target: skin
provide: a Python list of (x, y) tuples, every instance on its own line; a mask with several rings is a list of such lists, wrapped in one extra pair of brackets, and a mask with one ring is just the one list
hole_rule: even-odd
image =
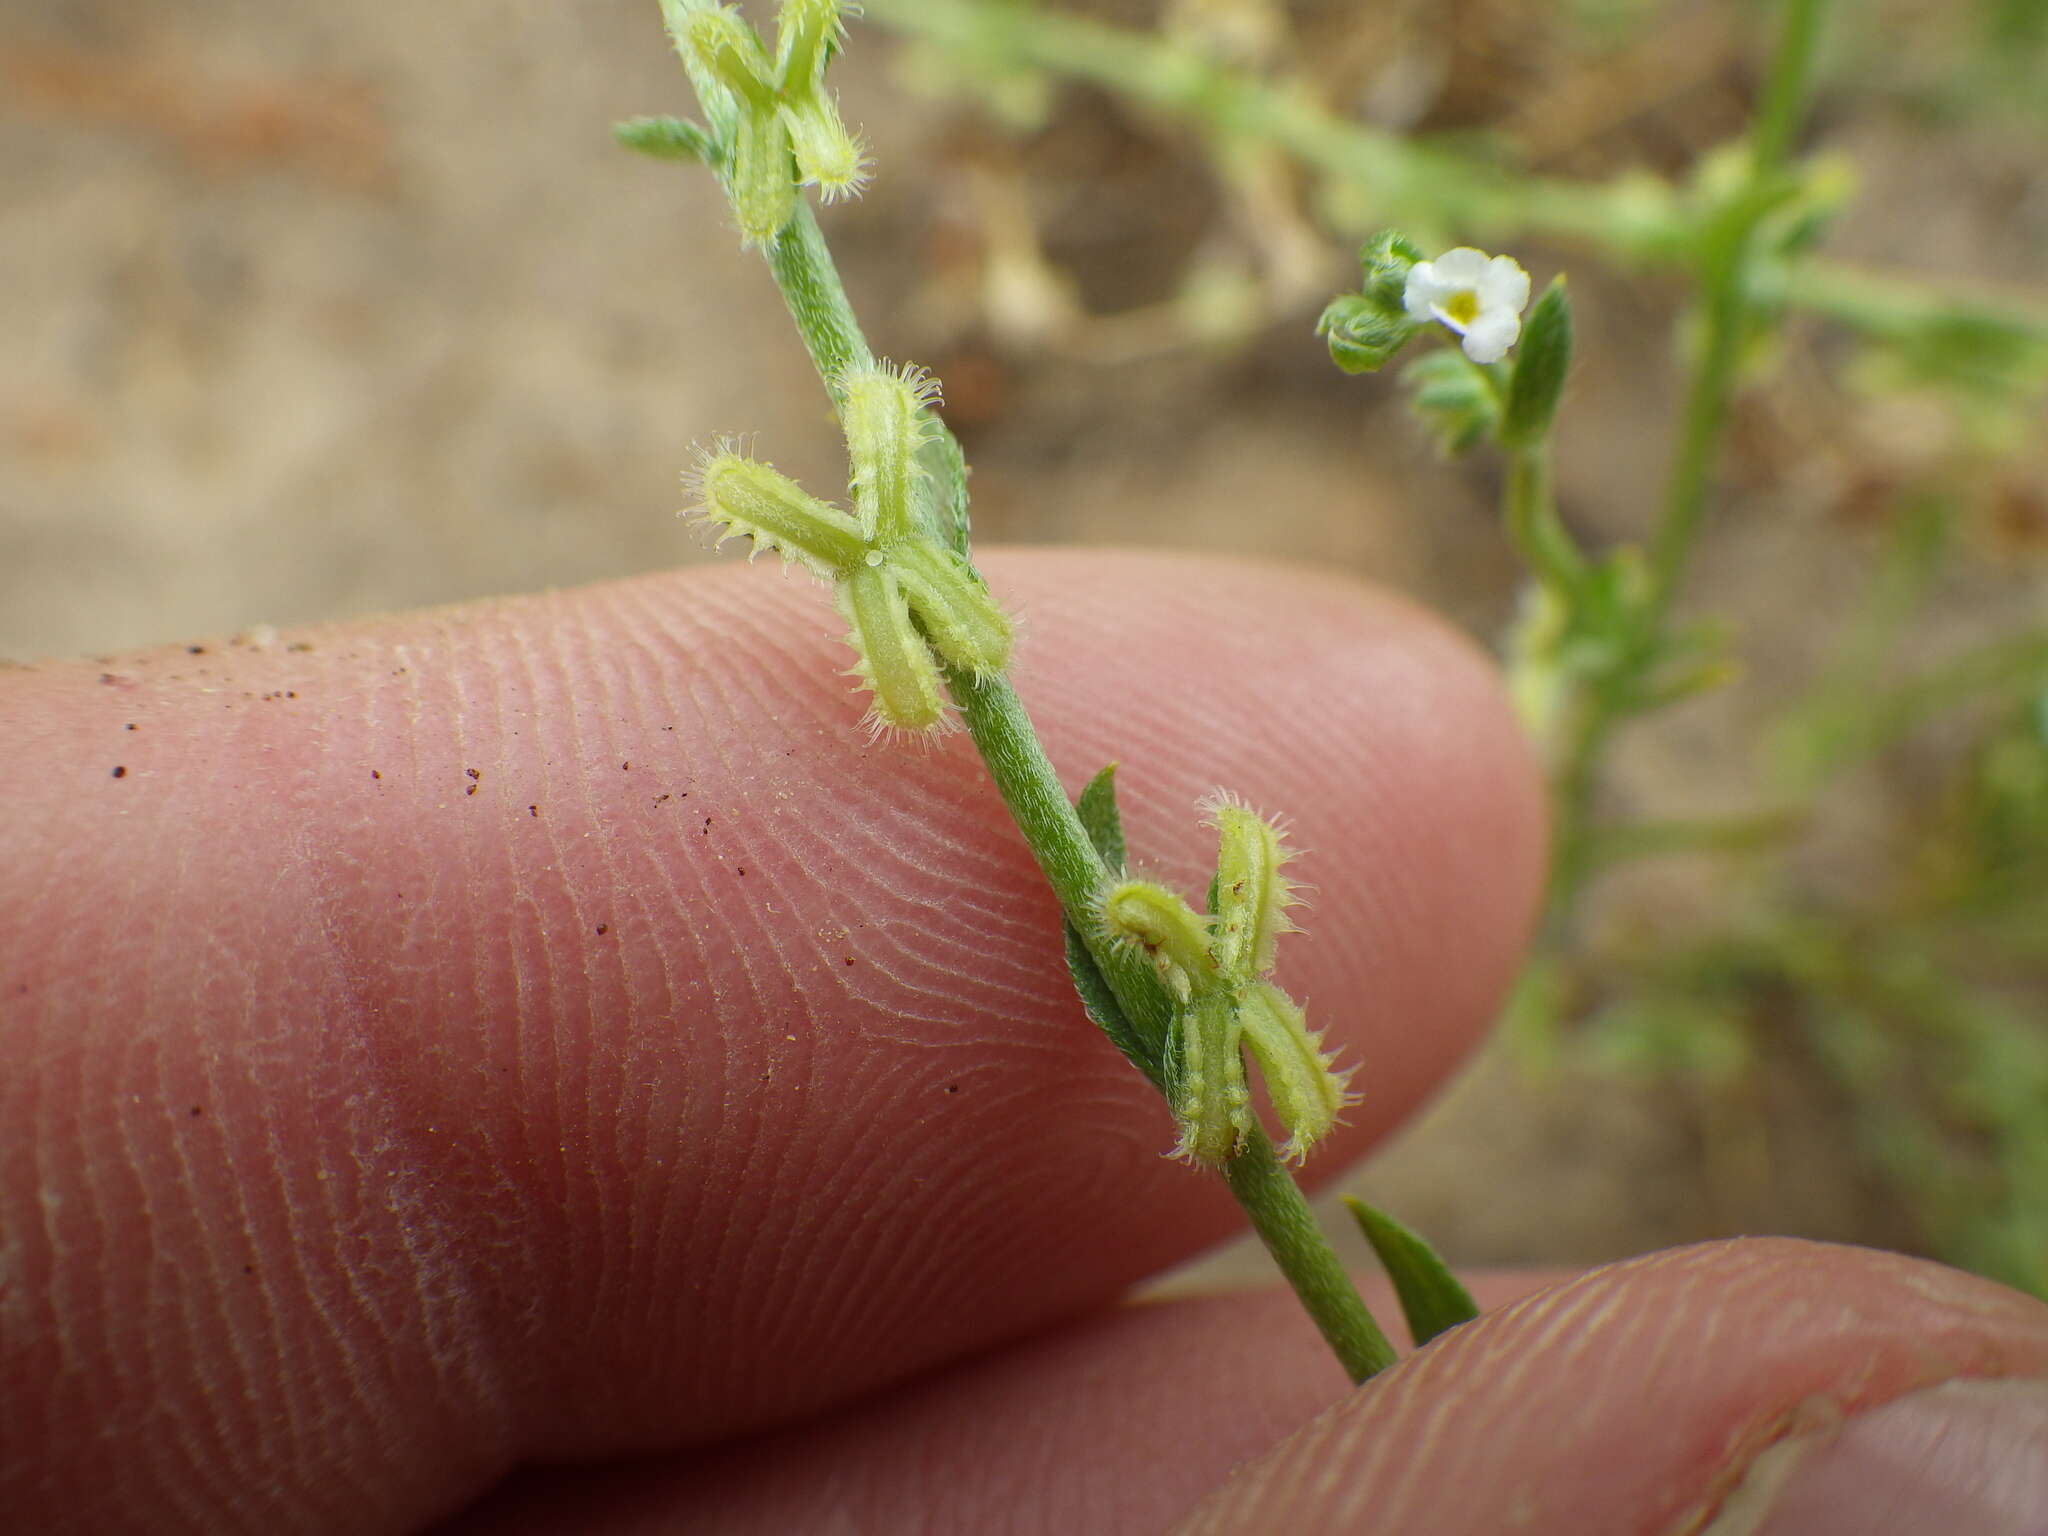
[[(1629, 1530), (1711, 1503), (1814, 1401), (1855, 1411), (1949, 1378), (2048, 1374), (2048, 1312), (1984, 1282), (1887, 1256), (1787, 1242), (1709, 1245), (1545, 1287), (1539, 1276), (1481, 1282), (1489, 1315), (1352, 1394), (1284, 1296), (1112, 1307), (1130, 1285), (1234, 1230), (1236, 1212), (1213, 1181), (1163, 1159), (1173, 1130), (1155, 1096), (1083, 1020), (1060, 970), (1055, 909), (964, 743), (867, 744), (822, 595), (767, 569), (718, 568), (349, 627), (0, 674), (0, 789), (11, 812), (0, 847), (0, 1505), (33, 1531), (357, 1532), (922, 1530), (1265, 1531), (1282, 1507), (1320, 1531), (1354, 1529), (1366, 1481), (1414, 1511), (1467, 1510), (1474, 1531), (1534, 1509), (1530, 1531)], [(1130, 833), (1150, 875), (1198, 892), (1213, 851), (1192, 806), (1218, 784), (1292, 817), (1317, 902), (1278, 975), (1361, 1071), (1366, 1098), (1315, 1165), (1328, 1174), (1386, 1134), (1473, 1045), (1516, 962), (1540, 879), (1541, 792), (1490, 672), (1470, 646), (1407, 605), (1296, 570), (1098, 552), (992, 557), (991, 584), (1025, 623), (1016, 680), (1071, 783), (1118, 756)], [(1639, 1474), (1613, 1471), (1649, 1415), (1661, 1425)]]

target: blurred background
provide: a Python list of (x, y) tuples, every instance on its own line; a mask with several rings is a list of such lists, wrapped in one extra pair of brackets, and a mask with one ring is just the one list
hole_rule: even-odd
[[(1720, 818), (1729, 836), (1644, 850), (1597, 880), (1502, 1039), (1357, 1187), (1467, 1263), (1595, 1261), (1690, 1238), (1770, 1230), (1928, 1250), (2021, 1284), (2048, 1286), (2048, 459), (2048, 6), (2037, 0), (1877, 0), (1838, 10), (1802, 152), (1828, 156), (1827, 271), (1816, 305), (1790, 290), (1756, 339), (1685, 608), (1726, 628), (1742, 679), (1623, 735), (1602, 795), (1617, 818), (1658, 826)], [(759, 259), (742, 254), (711, 176), (617, 150), (614, 119), (693, 108), (651, 0), (280, 6), (261, 0), (0, 0), (0, 659), (79, 654), (591, 581), (706, 557), (673, 516), (691, 445), (734, 431), (816, 488), (844, 476), (836, 428)], [(1356, 284), (1360, 235), (1398, 219), (1425, 241), (1510, 247), (1539, 283), (1570, 269), (1580, 348), (1556, 443), (1563, 517), (1594, 548), (1642, 535), (1661, 496), (1683, 378), (1687, 263), (1615, 212), (1683, 192), (1750, 120), (1776, 8), (1727, 0), (1084, 0), (1038, 7), (888, 0), (858, 27), (834, 81), (879, 164), (867, 197), (823, 215), (856, 305), (881, 350), (934, 368), (972, 463), (980, 540), (1221, 548), (1297, 557), (1417, 594), (1492, 645), (1511, 622), (1521, 576), (1497, 525), (1498, 460), (1441, 458), (1389, 379), (1340, 375), (1312, 330), (1324, 302)], [(1605, 224), (1490, 210), (1477, 230), (1444, 215), (1422, 174), (1399, 199), (1264, 134), (1243, 95), (1172, 90), (1181, 60), (1368, 133), (1345, 151), (1370, 171), (1376, 146), (1432, 145), (1459, 163), (1604, 190)], [(1112, 29), (1168, 86), (1121, 89), (1027, 29), (1037, 9)]]

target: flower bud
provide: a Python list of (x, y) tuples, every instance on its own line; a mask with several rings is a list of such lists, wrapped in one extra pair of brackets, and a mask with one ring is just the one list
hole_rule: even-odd
[(1321, 1037), (1307, 1028), (1302, 1009), (1280, 989), (1262, 980), (1236, 994), (1236, 1020), (1242, 1043), (1256, 1062), (1276, 1114), (1291, 1135), (1281, 1149), (1282, 1156), (1298, 1161), (1335, 1125), (1339, 1113), (1350, 1100), (1346, 1092), (1348, 1074), (1335, 1071), (1332, 1056), (1321, 1050)]
[(1252, 1125), (1250, 1094), (1243, 1069), (1235, 998), (1219, 989), (1198, 998), (1178, 1014), (1168, 1038), (1165, 1071), (1169, 1103), (1181, 1134), (1174, 1156), (1217, 1167), (1236, 1155)]
[(738, 221), (743, 242), (749, 246), (770, 247), (796, 212), (797, 198), (788, 133), (781, 114), (771, 101), (766, 107), (747, 104), (739, 115), (734, 131), (733, 155), (727, 190)]
[(1168, 989), (1184, 1002), (1216, 985), (1216, 972), (1208, 950), (1209, 931), (1206, 921), (1178, 896), (1154, 882), (1125, 879), (1111, 884), (1101, 898), (1098, 916), (1104, 933), (1113, 941), (1143, 949), (1151, 955)]
[(886, 551), (887, 566), (904, 592), (933, 649), (950, 665), (983, 679), (1003, 672), (1009, 661), (1013, 639), (1012, 624), (964, 557), (927, 537), (915, 537), (901, 540)]
[(1378, 309), (1397, 314), (1405, 310), (1405, 296), (1409, 273), (1423, 258), (1422, 250), (1399, 232), (1387, 229), (1374, 237), (1360, 251), (1360, 262), (1363, 278), (1362, 297)]
[(1325, 338), (1333, 361), (1346, 373), (1355, 374), (1379, 371), (1421, 328), (1398, 312), (1389, 312), (1362, 294), (1346, 294), (1330, 302), (1317, 322), (1317, 334)]
[(917, 452), (935, 433), (935, 424), (927, 412), (939, 399), (939, 383), (921, 369), (870, 362), (852, 365), (838, 377), (841, 421), (847, 442), (855, 509), (864, 536), (872, 543), (888, 544), (911, 533), (914, 515), (914, 486), (923, 473)]
[(688, 11), (674, 33), (677, 46), (697, 66), (710, 74), (745, 105), (756, 109), (773, 106), (777, 99), (773, 71), (757, 32), (730, 6)]
[(844, 40), (846, 15), (858, 12), (859, 6), (846, 0), (783, 0), (777, 19), (776, 79), (786, 100), (797, 101), (817, 89), (831, 57)]
[(752, 539), (755, 549), (772, 548), (827, 580), (837, 580), (860, 566), (864, 552), (858, 526), (850, 515), (807, 494), (796, 483), (767, 465), (752, 461), (724, 446), (701, 455), (692, 478), (700, 520), (723, 528), (716, 543), (736, 535)]
[(866, 183), (870, 166), (859, 139), (845, 128), (832, 96), (820, 89), (806, 101), (785, 103), (782, 109), (783, 122), (788, 133), (802, 184), (817, 186), (824, 202), (857, 195)]
[(1221, 795), (1208, 802), (1206, 824), (1219, 831), (1219, 846), (1210, 950), (1218, 970), (1231, 982), (1245, 983), (1273, 969), (1278, 935), (1297, 930), (1285, 911), (1297, 902), (1296, 885), (1282, 873), (1290, 853), (1278, 828), (1241, 804)]
[(913, 625), (907, 600), (885, 564), (862, 565), (836, 585), (837, 600), (851, 627), (847, 639), (857, 654), (856, 666), (848, 672), (872, 693), (871, 720), (877, 727), (922, 732), (941, 725), (947, 719), (941, 679), (930, 649)]

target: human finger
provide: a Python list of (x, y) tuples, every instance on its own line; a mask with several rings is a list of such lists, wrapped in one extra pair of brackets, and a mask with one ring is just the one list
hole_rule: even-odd
[[(5, 1483), (63, 1528), (112, 1529), (146, 1508), (161, 1529), (398, 1529), (463, 1497), (515, 1459), (593, 1455), (716, 1437), (801, 1415), (1100, 1300), (1227, 1230), (1233, 1215), (1210, 1183), (1158, 1157), (1171, 1138), (1156, 1099), (1083, 1022), (1060, 971), (1056, 911), (959, 739), (924, 753), (863, 740), (829, 610), (804, 586), (722, 568), (237, 646), (19, 673), (6, 681), (10, 874), (0, 906), (6, 1077), (0, 1084), (0, 1224), (9, 1235)], [(1366, 1070), (1367, 1098), (1335, 1156), (1382, 1135), (1470, 1043), (1511, 965), (1537, 882), (1540, 804), (1526, 757), (1483, 663), (1415, 610), (1343, 583), (1229, 562), (1087, 553), (992, 560), (992, 581), (1030, 625), (1017, 680), (1072, 781), (1119, 755), (1134, 845), (1156, 873), (1195, 887), (1206, 861), (1191, 802), (1218, 781), (1295, 817), (1322, 891), (1313, 941), (1295, 944), (1281, 972)]]

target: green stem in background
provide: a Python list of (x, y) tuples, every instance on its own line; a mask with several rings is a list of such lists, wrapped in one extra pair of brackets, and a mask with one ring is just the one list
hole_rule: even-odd
[(1572, 904), (1593, 866), (1591, 820), (1600, 760), (1620, 718), (1635, 707), (1644, 681), (1660, 659), (1668, 618), (1707, 507), (1713, 470), (1720, 454), (1750, 314), (1749, 275), (1756, 228), (1787, 192), (1783, 167), (1810, 92), (1813, 57), (1826, 0), (1784, 0), (1778, 41), (1744, 183), (1706, 225), (1697, 257), (1701, 284), (1699, 345), (1692, 367), (1678, 442), (1662, 514), (1650, 540), (1648, 582), (1628, 652), (1613, 671), (1589, 682), (1555, 785), (1555, 848), (1550, 895), (1554, 917)]
[(1565, 594), (1577, 587), (1585, 572), (1585, 558), (1558, 517), (1551, 485), (1548, 438), (1509, 451), (1509, 474), (1504, 494), (1505, 522), (1508, 535), (1525, 561), (1545, 584)]
[(1810, 98), (1814, 59), (1827, 0), (1786, 0), (1772, 67), (1752, 134), (1752, 181), (1761, 181), (1776, 173), (1786, 162)]
[[(948, 682), (985, 768), (1058, 899), (1155, 1062), (1163, 1056), (1171, 1005), (1153, 970), (1142, 957), (1088, 937), (1099, 928), (1092, 908), (1108, 874), (1009, 682), (948, 670)], [(1355, 1382), (1393, 1362), (1394, 1353), (1311, 1215), (1304, 1197), (1263, 1132), (1255, 1126), (1242, 1151), (1222, 1166), (1222, 1176), (1314, 1322)], [(769, 266), (805, 345), (829, 390), (834, 391), (847, 363), (872, 357), (810, 207), (804, 203), (768, 253)], [(964, 483), (939, 487), (940, 500), (964, 504)], [(956, 455), (950, 473), (964, 478)]]
[(1646, 615), (1648, 628), (1660, 626), (1681, 578), (1707, 502), (1712, 471), (1719, 455), (1749, 314), (1748, 272), (1755, 228), (1789, 190), (1777, 185), (1810, 95), (1812, 67), (1826, 0), (1784, 0), (1777, 45), (1754, 132), (1745, 185), (1707, 226), (1700, 255), (1702, 338), (1689, 386), (1679, 444), (1662, 517), (1651, 548), (1651, 586)]

